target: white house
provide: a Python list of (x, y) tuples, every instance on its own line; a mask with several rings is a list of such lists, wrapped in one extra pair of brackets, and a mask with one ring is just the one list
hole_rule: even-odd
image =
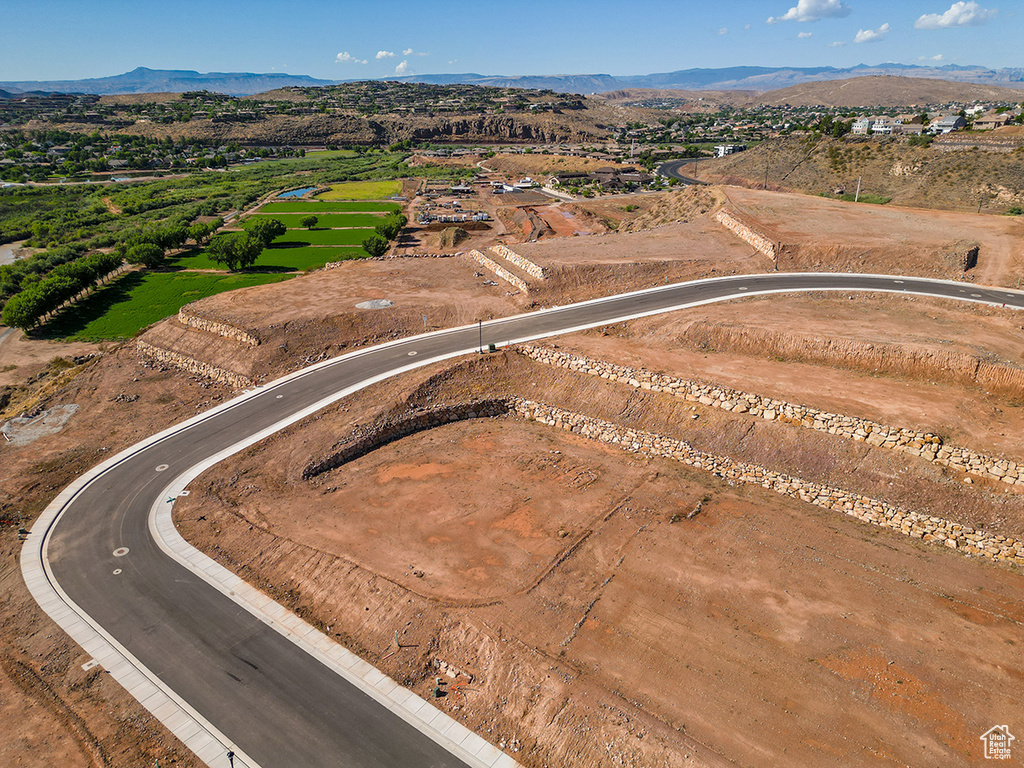
[(966, 120), (958, 115), (950, 115), (934, 120), (929, 124), (928, 129), (932, 134), (945, 134), (959, 130), (966, 127)]
[(903, 121), (899, 118), (879, 118), (871, 127), (871, 133), (876, 134), (887, 135), (903, 133)]

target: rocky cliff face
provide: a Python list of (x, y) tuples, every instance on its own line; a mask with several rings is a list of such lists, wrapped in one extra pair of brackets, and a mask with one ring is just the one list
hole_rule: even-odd
[[(206, 119), (177, 124), (141, 123), (117, 129), (121, 133), (176, 139), (194, 138), (225, 143), (235, 141), (245, 145), (280, 145), (321, 146), (329, 144), (385, 144), (407, 139), (446, 142), (496, 143), (501, 142), (556, 143), (577, 143), (603, 139), (608, 132), (585, 117), (574, 115), (485, 115), (458, 117), (386, 116), (372, 119), (353, 115), (274, 116), (255, 122), (215, 122)], [(66, 131), (96, 131), (96, 125), (68, 123), (56, 125), (34, 121), (26, 128), (35, 129), (60, 128)]]
[(428, 117), (405, 120), (398, 118), (382, 120), (378, 124), (389, 137), (397, 140), (410, 139), (440, 141), (464, 141), (487, 142), (518, 141), (543, 143), (578, 142), (600, 139), (607, 135), (606, 131), (584, 121), (575, 120), (575, 116), (544, 116), (482, 115), (450, 118), (440, 117)]

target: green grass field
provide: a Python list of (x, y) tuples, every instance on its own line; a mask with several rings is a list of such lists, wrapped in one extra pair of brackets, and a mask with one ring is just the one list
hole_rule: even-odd
[(365, 228), (361, 229), (325, 229), (309, 230), (289, 230), (283, 235), (274, 241), (275, 245), (287, 243), (300, 243), (308, 245), (361, 245), (362, 241), (374, 234), (373, 229)]
[(329, 201), (344, 200), (382, 200), (401, 193), (402, 183), (396, 180), (386, 181), (363, 181), (345, 182), (332, 185), (330, 191), (320, 194), (317, 199)]
[(270, 202), (260, 208), (259, 213), (271, 214), (284, 213), (310, 213), (319, 215), (323, 213), (342, 212), (388, 212), (401, 210), (397, 203), (379, 202), (322, 202), (317, 200), (297, 201)]
[(211, 274), (180, 272), (131, 272), (93, 294), (58, 316), (41, 330), (41, 335), (50, 338), (62, 338), (72, 340), (93, 340), (130, 338), (146, 327), (177, 312), (184, 304), (226, 291), (289, 279), (286, 275), (264, 274)]
[[(372, 228), (383, 222), (384, 216), (379, 214), (367, 213), (328, 213), (324, 214), (314, 214), (318, 217), (317, 229), (366, 227)], [(281, 221), (287, 228), (304, 230), (300, 223), (302, 218), (309, 214), (267, 214), (267, 216)], [(246, 227), (261, 214), (244, 219), (241, 226)]]
[[(249, 273), (264, 271), (305, 271), (321, 267), (327, 262), (368, 256), (360, 247), (363, 237), (346, 247), (309, 247), (305, 246), (273, 247), (264, 250)], [(223, 266), (209, 259), (202, 250), (177, 258), (168, 260), (169, 266), (186, 270), (224, 270)]]

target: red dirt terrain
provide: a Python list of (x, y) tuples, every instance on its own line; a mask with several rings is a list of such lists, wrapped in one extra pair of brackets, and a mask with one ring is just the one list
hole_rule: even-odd
[[(698, 448), (1019, 538), (1024, 535), (1024, 494), (985, 480), (966, 486), (961, 476), (918, 459), (828, 435), (695, 405), (500, 354), (466, 365), (432, 366), (365, 391), (202, 476), (178, 512), (184, 533), (201, 547), (423, 696), (448, 669), (470, 686), (437, 702), (527, 765), (980, 765), (980, 734), (996, 723), (1021, 723), (1021, 572), (910, 539), (752, 486), (737, 486), (671, 461), (630, 454), (540, 424), (503, 418), (462, 422), (404, 438), (307, 482), (300, 474), (361, 424), (446, 402), (513, 394), (684, 440)], [(986, 366), (1018, 370), (1024, 357), (1019, 313), (895, 297), (807, 294), (728, 302), (574, 335), (555, 342), (580, 353), (942, 435), (946, 441), (1024, 462), (1024, 391), (981, 388), (973, 377)], [(112, 452), (225, 399), (231, 389), (141, 358), (130, 344), (108, 350), (18, 343), (18, 403), (80, 406), (62, 431), (21, 447), (0, 444), (0, 599), (5, 620), (0, 641), (0, 765), (193, 765), (193, 758), (104, 674), (80, 670), (85, 657), (33, 604), (17, 570), (17, 512), (30, 521), (65, 484)], [(199, 316), (238, 327), (261, 341), (254, 347), (167, 320), (144, 333), (143, 341), (261, 381), (335, 354), (405, 335), (432, 329), (679, 279), (771, 270), (771, 261), (714, 222), (712, 208), (653, 196), (641, 199), (647, 232), (553, 237), (513, 247), (552, 272), (523, 296), (465, 258), (351, 262), (276, 285), (217, 295), (189, 309)], [(958, 275), (943, 250), (965, 239), (980, 244), (978, 275), (1015, 284), (1017, 223), (1006, 219), (848, 205), (802, 196), (728, 190), (735, 212), (811, 256), (802, 267)], [(100, 358), (69, 370), (48, 360), (98, 350)], [(618, 197), (592, 204), (601, 217), (629, 204)], [(369, 298), (396, 302), (385, 310), (356, 309)]]
[[(427, 380), (430, 371), (356, 396), (350, 403), (253, 451), (238, 465), (211, 470), (175, 512), (185, 535), (426, 696), (439, 669), (456, 668), (471, 693), (442, 700), (440, 705), (506, 747), (527, 765), (809, 765), (961, 764), (978, 756), (977, 737), (995, 720), (1022, 715), (1014, 682), (1024, 670), (1015, 645), (1023, 617), (1016, 597), (1024, 584), (1019, 573), (920, 544), (752, 487), (731, 487), (719, 479), (666, 460), (640, 457), (541, 425), (499, 418), (456, 423), (394, 442), (308, 482), (299, 476), (305, 465), (383, 405), (395, 409), (511, 390), (634, 425), (699, 437), (672, 408), (592, 378), (588, 381), (533, 364), (499, 358)], [(880, 460), (903, 486), (927, 471), (909, 461), (851, 456), (845, 483), (872, 483), (870, 465)], [(777, 431), (769, 442), (811, 473), (816, 453), (801, 456)], [(758, 438), (739, 436), (722, 448), (744, 458)], [(828, 448), (842, 462), (842, 446)]]

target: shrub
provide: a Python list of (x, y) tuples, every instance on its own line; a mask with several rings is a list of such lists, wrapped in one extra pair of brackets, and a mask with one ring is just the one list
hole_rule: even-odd
[(371, 257), (380, 257), (387, 253), (389, 246), (389, 241), (379, 234), (375, 234), (362, 241), (362, 247)]

